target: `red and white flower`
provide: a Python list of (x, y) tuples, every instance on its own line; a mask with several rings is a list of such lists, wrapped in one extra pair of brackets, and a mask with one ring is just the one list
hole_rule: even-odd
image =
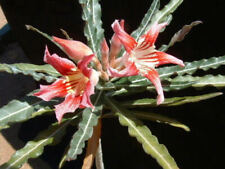
[(61, 58), (56, 54), (51, 55), (46, 47), (44, 58), (45, 62), (51, 65), (63, 76), (50, 85), (40, 85), (40, 91), (34, 94), (36, 96), (46, 101), (48, 101), (56, 97), (65, 97), (65, 99), (62, 103), (55, 106), (55, 111), (57, 120), (61, 123), (62, 118), (65, 113), (74, 112), (78, 108), (82, 108), (89, 107), (93, 108), (90, 98), (91, 95), (94, 94), (94, 88), (97, 83), (99, 78), (98, 73), (94, 70), (88, 67), (88, 65), (94, 56), (93, 54), (84, 57), (78, 62), (77, 66), (71, 61), (65, 58)]
[(158, 24), (154, 24), (148, 32), (140, 37), (138, 41), (137, 41), (132, 37), (126, 33), (117, 20), (111, 25), (114, 31), (116, 36), (120, 41), (123, 45), (126, 51), (126, 52), (122, 57), (118, 59), (120, 64), (115, 67), (109, 67), (109, 71), (112, 77), (120, 77), (129, 76), (140, 75), (145, 77), (151, 81), (155, 87), (158, 94), (157, 100), (157, 104), (161, 104), (164, 100), (164, 96), (162, 86), (159, 77), (158, 73), (155, 68), (160, 65), (170, 63), (177, 64), (183, 67), (184, 65), (183, 61), (176, 58), (166, 53), (156, 50), (154, 45), (160, 31), (163, 28), (167, 25), (166, 23)]

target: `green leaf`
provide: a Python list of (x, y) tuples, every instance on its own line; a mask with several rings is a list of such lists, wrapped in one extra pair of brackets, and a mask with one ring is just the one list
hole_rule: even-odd
[(20, 168), (23, 164), (27, 162), (28, 159), (32, 158), (36, 158), (40, 156), (43, 152), (45, 146), (50, 145), (61, 140), (62, 136), (64, 135), (66, 127), (71, 123), (73, 119), (74, 119), (79, 116), (75, 116), (71, 119), (67, 120), (60, 124), (56, 123), (55, 123), (46, 130), (40, 133), (34, 141), (30, 141), (21, 149), (17, 151), (16, 152), (7, 163), (3, 164), (1, 167), (1, 169), (16, 169)]
[[(161, 80), (164, 79), (165, 79), (173, 75), (179, 75), (190, 74), (188, 75), (194, 74), (198, 69), (206, 71), (212, 68), (213, 69), (215, 69), (222, 65), (225, 65), (225, 56), (221, 56), (219, 57), (212, 57), (208, 59), (204, 59), (196, 61), (190, 62), (185, 62), (185, 67), (183, 68), (179, 66), (171, 66), (160, 68), (157, 69), (158, 72)], [(145, 77), (139, 76), (135, 76), (134, 80), (130, 77), (129, 76), (129, 81), (132, 83), (141, 83), (145, 84), (147, 80)]]
[[(119, 83), (115, 83), (109, 86), (102, 86), (97, 89), (102, 90), (112, 90), (107, 93), (107, 94), (111, 96), (121, 96), (132, 95), (138, 93), (149, 91), (154, 91), (155, 93), (155, 86), (147, 79), (145, 78), (144, 80), (142, 77), (136, 76), (130, 76), (132, 77), (128, 77), (129, 80), (123, 82), (126, 84)], [(184, 89), (190, 87), (197, 82), (193, 81), (162, 81), (162, 86), (164, 91), (168, 91), (179, 90)], [(129, 81), (130, 79), (130, 83)], [(139, 81), (140, 80), (142, 81)]]
[[(133, 100), (124, 102), (120, 103), (125, 107), (129, 108), (140, 107), (154, 107), (159, 106), (155, 103), (157, 102), (156, 99), (148, 98), (145, 98), (141, 99)], [(159, 105), (161, 106), (170, 104), (175, 102), (178, 101), (182, 100), (183, 99), (178, 97), (175, 97), (171, 98), (165, 98), (164, 102), (161, 104)]]
[(94, 104), (95, 108), (93, 110), (89, 108), (84, 109), (83, 113), (82, 114), (82, 118), (78, 126), (78, 129), (73, 136), (71, 141), (70, 143), (70, 147), (67, 154), (67, 160), (73, 160), (77, 158), (77, 155), (81, 154), (83, 149), (85, 145), (85, 141), (87, 141), (92, 135), (94, 126), (97, 125), (98, 119), (100, 116), (102, 112), (103, 107), (101, 104), (100, 98), (102, 94), (102, 91), (101, 91), (97, 94), (96, 99)]
[(77, 158), (77, 155), (81, 154), (85, 145), (85, 141), (87, 141), (92, 135), (94, 126), (97, 125), (98, 119), (100, 116), (102, 108), (102, 106), (96, 106), (94, 110), (93, 111), (89, 108), (87, 108), (83, 111), (82, 115), (82, 119), (78, 126), (78, 131), (74, 134), (70, 144), (70, 147), (67, 156), (67, 160), (73, 160)]
[(181, 30), (180, 30), (176, 33), (174, 35), (171, 39), (168, 45), (162, 45), (162, 47), (158, 50), (162, 51), (164, 51), (168, 50), (168, 48), (172, 46), (177, 42), (181, 42), (185, 37), (191, 30), (193, 27), (198, 25), (202, 23), (202, 21), (196, 21), (192, 22), (192, 23), (188, 25), (184, 25)]
[(150, 26), (154, 24), (155, 23), (161, 23), (168, 19), (168, 16), (174, 12), (177, 8), (183, 1), (184, 0), (170, 0), (170, 1), (167, 5), (166, 4), (164, 8), (157, 12), (156, 12), (152, 18)]
[[(166, 22), (168, 27), (169, 23), (170, 24), (173, 18), (172, 14), (171, 14), (167, 16), (162, 20), (162, 22)], [(162, 32), (167, 28), (165, 27), (161, 29), (160, 32)]]
[(178, 167), (172, 156), (169, 153), (165, 146), (159, 143), (157, 139), (151, 132), (147, 126), (143, 125), (143, 123), (137, 119), (135, 117), (132, 113), (128, 112), (127, 110), (120, 107), (119, 108), (119, 104), (114, 101), (113, 101), (107, 97), (105, 97), (105, 100), (110, 108), (114, 111), (119, 118), (119, 121), (121, 125), (126, 126), (128, 127), (128, 131), (130, 135), (136, 138), (142, 145), (145, 152), (155, 158), (162, 168), (167, 169), (178, 169)]
[(146, 87), (137, 87), (139, 88), (133, 87), (135, 88), (122, 88), (118, 90), (107, 92), (107, 95), (110, 96), (128, 96), (133, 95), (139, 93), (145, 92), (147, 89)]
[(196, 88), (201, 88), (207, 86), (212, 86), (220, 88), (221, 87), (225, 87), (225, 76), (223, 75), (206, 75), (201, 77), (195, 76), (197, 77), (194, 77), (190, 75), (185, 75), (187, 76), (178, 76), (175, 78), (170, 80), (170, 82), (179, 82), (177, 83), (185, 81), (191, 81), (196, 82), (191, 85), (192, 86)]
[(82, 18), (85, 22), (85, 24), (84, 33), (88, 41), (89, 46), (90, 46), (95, 54), (97, 54), (98, 58), (100, 58), (101, 54), (100, 48), (100, 44), (102, 41), (104, 34), (104, 30), (102, 29), (101, 12), (101, 7), (99, 3), (99, 0), (79, 0), (80, 5), (81, 4), (83, 11)]
[(21, 122), (29, 119), (46, 112), (48, 111), (52, 111), (52, 110), (49, 106), (56, 104), (59, 101), (55, 99), (48, 102), (43, 101), (36, 97), (32, 96), (29, 95), (20, 100), (13, 100), (6, 105), (1, 108), (0, 109), (0, 128), (4, 128), (4, 126), (7, 126), (11, 124), (12, 123)]
[[(213, 98), (217, 96), (219, 96), (223, 94), (220, 92), (214, 92), (216, 93), (212, 93), (195, 96), (185, 96), (181, 97), (165, 98), (165, 100), (160, 106), (175, 106), (184, 104), (197, 102), (208, 99)], [(136, 107), (154, 107), (158, 106), (156, 103), (156, 99), (146, 98), (142, 99), (139, 99), (131, 101), (128, 101), (120, 103), (122, 105), (125, 107), (131, 108)]]
[(206, 71), (212, 68), (215, 69), (222, 65), (225, 65), (225, 56), (221, 56), (219, 57), (212, 57), (208, 59), (203, 59), (198, 61), (188, 62), (185, 63), (185, 67), (183, 68), (182, 68), (178, 66), (174, 66), (159, 68), (158, 70), (161, 79), (167, 77), (168, 77), (174, 74), (182, 75), (187, 74), (192, 74), (196, 72), (199, 69)]
[[(131, 77), (129, 77), (131, 84), (127, 85), (114, 85), (117, 87), (124, 87), (128, 86), (130, 88), (136, 88), (136, 89), (138, 93), (138, 89), (142, 87), (142, 88), (146, 87), (146, 90), (150, 90), (148, 91), (154, 90), (155, 92), (155, 87), (147, 78), (143, 79), (143, 77), (137, 76), (133, 76), (133, 78)], [(162, 81), (162, 86), (164, 91), (180, 90), (183, 89), (187, 88), (191, 86), (196, 83), (195, 81), (187, 80), (180, 81), (176, 80), (177, 81), (173, 80), (175, 81)]]
[(200, 101), (210, 99), (221, 95), (224, 93), (218, 92), (214, 93), (211, 93), (198, 96), (188, 96), (184, 97), (184, 99), (173, 103), (166, 105), (169, 106), (176, 106), (185, 104), (190, 103), (198, 102)]
[(190, 131), (190, 128), (184, 124), (183, 124), (180, 122), (172, 118), (165, 116), (161, 114), (155, 113), (146, 112), (136, 111), (132, 111), (132, 113), (137, 117), (135, 118), (146, 120), (150, 120), (155, 122), (162, 123), (170, 125), (174, 127), (182, 128), (184, 130), (188, 132)]
[(36, 80), (38, 81), (43, 80), (41, 79), (48, 81), (46, 82), (51, 82), (55, 81), (60, 74), (50, 65), (46, 64), (47, 65), (37, 65), (25, 63), (19, 63), (15, 64), (0, 64), (0, 72), (5, 72), (13, 74), (23, 73), (22, 74), (31, 76)]
[(132, 32), (131, 36), (135, 38), (137, 41), (139, 38), (139, 37), (148, 31), (147, 29), (151, 21), (152, 17), (157, 10), (158, 12), (158, 10), (160, 6), (160, 1), (158, 0), (153, 0), (153, 1), (150, 7), (142, 20), (141, 23), (137, 29), (133, 32)]
[[(181, 81), (183, 82), (178, 81), (176, 82), (171, 82), (168, 84), (164, 84), (164, 82), (162, 82), (163, 88), (163, 90), (168, 92), (169, 91), (180, 90), (185, 89), (192, 86), (192, 85), (196, 83), (193, 81)], [(148, 85), (147, 90), (152, 90), (154, 89), (155, 91), (155, 87), (151, 86), (149, 86)]]

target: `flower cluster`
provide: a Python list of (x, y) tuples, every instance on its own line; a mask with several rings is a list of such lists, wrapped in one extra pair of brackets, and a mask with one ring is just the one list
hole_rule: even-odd
[[(94, 89), (100, 77), (107, 81), (111, 77), (123, 77), (139, 75), (146, 77), (150, 81), (152, 82), (155, 87), (158, 94), (157, 104), (161, 104), (164, 100), (164, 96), (162, 86), (157, 72), (155, 68), (160, 65), (170, 63), (177, 64), (184, 67), (184, 63), (180, 60), (166, 53), (156, 50), (154, 45), (160, 30), (166, 26), (166, 23), (154, 24), (147, 33), (141, 36), (138, 41), (125, 32), (124, 27), (124, 19), (119, 23), (116, 19), (112, 26), (114, 34), (111, 40), (110, 48), (109, 48), (105, 39), (103, 41), (101, 45), (102, 59), (102, 65), (100, 63), (95, 55), (90, 48), (81, 42), (72, 40), (67, 40), (53, 37), (54, 41), (60, 44), (64, 49), (72, 60), (77, 61), (77, 66), (70, 60), (62, 58), (55, 54), (51, 55), (46, 47), (44, 59), (45, 62), (50, 64), (63, 76), (50, 85), (45, 86), (41, 85), (40, 87), (40, 91), (34, 94), (34, 95), (39, 97), (46, 101), (48, 101), (56, 97), (65, 97), (65, 100), (60, 104), (55, 106), (57, 120), (60, 122), (65, 113), (73, 112), (78, 108), (93, 107), (90, 97), (94, 93)], [(88, 65), (91, 61), (95, 62), (97, 71), (92, 68), (89, 68)], [(121, 50), (122, 46), (125, 48), (125, 52), (122, 57), (118, 57)]]

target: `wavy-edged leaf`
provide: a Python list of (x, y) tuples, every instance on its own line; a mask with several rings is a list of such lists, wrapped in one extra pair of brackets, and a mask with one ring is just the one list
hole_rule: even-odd
[(210, 99), (221, 95), (224, 93), (220, 92), (214, 92), (216, 93), (211, 93), (198, 96), (187, 96), (182, 100), (169, 104), (167, 105), (170, 106), (176, 106), (185, 104), (190, 103), (198, 102), (204, 100)]
[(132, 32), (131, 36), (138, 40), (141, 35), (145, 33), (146, 33), (148, 27), (151, 21), (152, 17), (157, 10), (158, 12), (158, 10), (160, 6), (160, 1), (158, 0), (153, 0), (153, 1), (150, 7), (146, 13), (139, 26), (134, 32)]
[(186, 125), (172, 118), (165, 116), (161, 114), (148, 112), (138, 111), (132, 111), (132, 113), (137, 117), (135, 118), (146, 120), (150, 120), (155, 122), (162, 123), (170, 125), (174, 127), (177, 127), (182, 129), (188, 132), (190, 131), (190, 128)]
[[(142, 87), (142, 88), (146, 87), (147, 90), (152, 91), (150, 90), (155, 90), (155, 86), (147, 79), (143, 79), (143, 77), (137, 76), (129, 77), (129, 79), (131, 84), (125, 85), (114, 85), (117, 87), (126, 87), (126, 86), (130, 88), (136, 88), (137, 92), (138, 90), (138, 89)], [(169, 81), (162, 81), (162, 86), (164, 91), (168, 91), (179, 90), (187, 88), (191, 86), (197, 82), (189, 80), (184, 80), (180, 81), (176, 80), (172, 81), (171, 80)]]
[(67, 120), (61, 123), (62, 124), (55, 123), (46, 130), (40, 133), (34, 141), (30, 141), (21, 149), (17, 151), (16, 152), (7, 163), (6, 163), (1, 166), (0, 167), (2, 169), (16, 169), (20, 168), (23, 164), (27, 162), (28, 159), (32, 158), (36, 158), (40, 156), (43, 152), (45, 146), (50, 145), (54, 143), (59, 141), (65, 132), (66, 127), (72, 122), (72, 120), (76, 118), (77, 116), (74, 117), (74, 118)]
[[(163, 90), (168, 92), (169, 91), (180, 90), (185, 89), (192, 86), (192, 85), (196, 83), (193, 81), (184, 81), (180, 82), (178, 81), (176, 82), (169, 82), (168, 84), (164, 84), (164, 82), (162, 82), (163, 88)], [(146, 90), (152, 90), (154, 88), (155, 91), (155, 87), (151, 86), (150, 86), (146, 88), (148, 89)]]
[[(179, 75), (189, 74), (189, 75), (193, 74), (198, 70), (200, 69), (206, 71), (212, 68), (213, 69), (215, 69), (219, 67), (220, 66), (225, 65), (225, 56), (221, 56), (219, 57), (212, 57), (208, 59), (202, 59), (197, 61), (189, 62), (185, 62), (185, 67), (183, 68), (179, 66), (171, 66), (160, 68), (157, 69), (158, 73), (159, 73), (160, 79), (164, 79), (169, 77), (173, 75)], [(137, 76), (133, 77), (129, 77), (129, 81), (132, 83), (146, 83), (147, 79), (144, 77), (140, 76)]]
[(152, 18), (150, 26), (155, 23), (160, 23), (168, 19), (167, 17), (172, 14), (183, 1), (184, 0), (170, 0), (170, 1), (166, 6), (165, 4), (164, 8), (157, 12), (156, 12)]
[[(133, 100), (129, 101), (123, 102), (120, 104), (123, 105), (125, 107), (131, 108), (138, 107), (156, 107), (157, 105), (156, 99), (148, 98), (144, 98), (142, 99)], [(160, 106), (167, 105), (178, 101), (183, 100), (182, 98), (178, 97), (175, 97), (171, 98), (165, 98), (164, 102), (160, 104)]]
[(61, 76), (60, 73), (49, 64), (41, 65), (36, 65), (28, 63), (17, 63), (15, 64), (0, 64), (0, 71), (5, 71), (9, 73), (13, 73), (13, 70), (10, 69), (12, 69), (11, 66), (21, 70), (22, 71), (33, 71), (38, 72), (45, 73), (52, 76), (56, 77)]
[(197, 76), (194, 77), (190, 75), (185, 75), (187, 76), (178, 76), (175, 78), (170, 80), (170, 82), (176, 82), (191, 81), (196, 82), (192, 84), (193, 87), (198, 88), (204, 87), (207, 86), (212, 86), (220, 88), (221, 87), (225, 87), (225, 76), (223, 75), (206, 75), (201, 77)]
[[(149, 120), (159, 123), (167, 124), (172, 126), (175, 127), (180, 128), (188, 132), (190, 131), (190, 128), (186, 125), (174, 119), (161, 114), (149, 112), (145, 112), (136, 110), (132, 110), (132, 113), (136, 118), (144, 120)], [(102, 118), (110, 118), (115, 117), (115, 113), (107, 113), (102, 116)]]
[(95, 154), (96, 155), (99, 144), (99, 140), (101, 135), (101, 119), (99, 119), (97, 126), (96, 125), (93, 129), (93, 133), (91, 137), (88, 141), (87, 149), (86, 151), (86, 155), (83, 161), (82, 169), (91, 169), (95, 158)]
[[(142, 81), (142, 77), (140, 82), (135, 80), (134, 81), (135, 75), (132, 79), (134, 83), (131, 84), (129, 81), (126, 81), (127, 84), (116, 84), (116, 83), (111, 86), (104, 87), (100, 87), (99, 90), (112, 90), (114, 91), (109, 91), (107, 94), (111, 96), (121, 96), (132, 95), (137, 93), (141, 93), (146, 91), (154, 91), (155, 93), (155, 88), (152, 84), (151, 82), (150, 82), (146, 79)], [(162, 86), (164, 91), (168, 91), (179, 90), (185, 89), (192, 86), (192, 85), (196, 83), (195, 81), (162, 81)]]
[(160, 78), (163, 78), (168, 77), (174, 74), (182, 75), (187, 74), (192, 74), (196, 72), (199, 69), (206, 71), (212, 68), (213, 69), (215, 69), (222, 65), (225, 65), (225, 56), (222, 56), (218, 57), (212, 57), (208, 59), (203, 59), (198, 61), (188, 62), (185, 63), (185, 67), (183, 68), (182, 68), (178, 66), (173, 66), (169, 67), (159, 68), (158, 71), (160, 75)]
[(136, 87), (132, 88), (122, 88), (114, 91), (110, 91), (106, 94), (109, 96), (128, 96), (133, 95), (139, 93), (145, 92), (147, 88), (145, 87), (141, 87), (135, 88)]
[[(213, 93), (206, 94), (195, 96), (185, 96), (181, 97), (165, 98), (165, 100), (160, 106), (175, 106), (190, 103), (198, 102), (204, 100), (211, 99), (209, 98), (214, 98), (214, 97), (222, 95), (222, 93), (220, 92), (215, 92)], [(156, 99), (146, 98), (142, 99), (139, 99), (131, 101), (128, 101), (120, 103), (122, 105), (125, 107), (131, 108), (134, 107), (154, 107), (158, 106), (156, 103)]]
[(106, 97), (105, 96), (105, 100), (107, 103), (116, 114), (119, 118), (119, 121), (121, 125), (126, 126), (128, 127), (128, 131), (130, 135), (136, 138), (142, 145), (145, 152), (155, 158), (162, 168), (167, 169), (179, 169), (175, 161), (171, 155), (169, 153), (165, 146), (161, 144), (159, 144), (158, 139), (153, 135), (152, 134), (148, 127), (144, 125), (143, 124), (140, 120), (136, 119), (134, 115), (126, 110), (120, 107), (119, 108), (119, 103), (117, 103)]
[(101, 54), (100, 48), (100, 44), (104, 36), (104, 30), (102, 29), (101, 12), (101, 7), (99, 3), (99, 0), (79, 0), (80, 5), (81, 4), (83, 11), (82, 18), (85, 22), (85, 24), (84, 33), (88, 41), (89, 46), (90, 46), (95, 54), (100, 58)]
[(41, 114), (53, 110), (49, 107), (55, 104), (59, 101), (55, 99), (48, 102), (43, 101), (36, 97), (28, 95), (29, 96), (27, 96), (20, 100), (13, 100), (6, 105), (1, 108), (0, 109), (0, 128), (4, 128), (4, 126), (7, 126), (11, 124), (12, 123), (21, 122), (29, 119)]
[(85, 145), (85, 141), (87, 141), (92, 135), (93, 131), (93, 127), (97, 125), (98, 119), (100, 116), (102, 108), (102, 106), (95, 106), (95, 108), (93, 111), (89, 108), (86, 108), (83, 112), (81, 121), (78, 126), (78, 129), (73, 136), (71, 141), (69, 150), (67, 154), (67, 160), (73, 160), (77, 158), (77, 155), (81, 154)]
[(191, 30), (193, 27), (198, 25), (202, 23), (202, 21), (193, 21), (191, 24), (187, 25), (185, 25), (176, 33), (174, 35), (171, 39), (168, 45), (162, 45), (159, 49), (160, 51), (164, 51), (168, 50), (168, 48), (172, 46), (177, 42), (181, 42), (185, 37)]
[(36, 80), (38, 81), (43, 80), (41, 79), (48, 81), (46, 82), (51, 82), (55, 81), (60, 74), (50, 65), (46, 64), (47, 65), (37, 65), (25, 63), (19, 63), (15, 64), (0, 64), (0, 72), (5, 72), (13, 74), (23, 73), (22, 74), (31, 76)]

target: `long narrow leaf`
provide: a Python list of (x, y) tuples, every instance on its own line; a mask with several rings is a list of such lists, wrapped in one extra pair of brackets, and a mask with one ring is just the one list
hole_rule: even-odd
[(198, 25), (202, 23), (202, 21), (195, 21), (190, 24), (188, 25), (185, 25), (176, 33), (174, 35), (171, 39), (168, 45), (162, 45), (159, 49), (160, 51), (164, 51), (168, 50), (168, 48), (172, 46), (177, 42), (181, 42), (185, 37), (191, 30), (193, 27)]
[(185, 67), (183, 68), (176, 66), (166, 67), (158, 69), (161, 78), (163, 78), (168, 77), (176, 73), (179, 75), (188, 74), (192, 74), (196, 72), (199, 69), (206, 71), (212, 68), (213, 69), (215, 69), (222, 65), (225, 65), (225, 56), (222, 56), (218, 57), (214, 57), (207, 59), (203, 59), (198, 61), (188, 62), (185, 63)]
[(155, 14), (152, 19), (151, 21), (151, 25), (155, 23), (160, 23), (166, 20), (169, 15), (172, 14), (183, 1), (184, 0), (170, 0), (170, 2), (166, 5), (165, 6), (165, 7), (156, 13)]
[(206, 94), (199, 96), (187, 96), (184, 100), (180, 100), (180, 101), (169, 104), (167, 105), (170, 106), (176, 106), (185, 104), (190, 103), (198, 102), (200, 101), (210, 99), (221, 95), (224, 93), (218, 92), (214, 93)]
[(191, 85), (196, 88), (201, 88), (207, 86), (212, 86), (220, 88), (221, 87), (225, 87), (225, 76), (223, 75), (206, 75), (201, 77), (197, 76), (194, 77), (189, 75), (185, 75), (187, 76), (179, 76), (175, 78), (170, 80), (170, 82), (176, 82), (191, 81), (196, 82)]
[(60, 76), (59, 72), (50, 65), (49, 64), (41, 65), (36, 65), (28, 63), (18, 63), (14, 64), (0, 64), (0, 71), (5, 71), (9, 73), (13, 73), (13, 70), (12, 69), (16, 68), (22, 71), (33, 71), (38, 72), (45, 73), (52, 76), (56, 77)]
[(54, 124), (48, 128), (48, 129), (40, 133), (38, 137), (33, 141), (29, 141), (23, 148), (17, 151), (16, 152), (7, 163), (6, 163), (1, 166), (0, 167), (2, 169), (16, 169), (20, 168), (23, 164), (27, 162), (28, 159), (32, 158), (36, 158), (40, 156), (43, 153), (44, 149), (45, 146), (50, 145), (54, 143), (59, 141), (65, 132), (65, 130), (68, 125), (72, 120), (73, 119), (74, 119), (78, 116), (75, 116), (75, 117), (71, 119), (66, 121), (59, 125), (60, 124)]
[(152, 17), (159, 8), (160, 6), (160, 1), (158, 0), (153, 0), (153, 1), (150, 7), (146, 13), (144, 17), (141, 22), (141, 23), (137, 29), (133, 32), (132, 32), (131, 36), (138, 40), (140, 36), (146, 32), (149, 25), (151, 21)]
[(110, 99), (106, 97), (105, 96), (105, 100), (107, 103), (111, 108), (117, 115), (119, 117), (119, 121), (121, 125), (126, 126), (128, 127), (128, 131), (130, 135), (136, 138), (142, 145), (145, 152), (155, 158), (162, 168), (167, 169), (178, 169), (178, 167), (172, 156), (169, 153), (165, 146), (159, 143), (157, 139), (151, 132), (148, 127), (142, 124), (142, 122), (135, 118), (135, 116), (130, 113), (126, 110), (119, 107), (119, 103), (116, 103)]
[(74, 134), (70, 144), (70, 147), (67, 156), (67, 160), (73, 160), (77, 158), (77, 155), (81, 154), (85, 145), (85, 141), (87, 141), (92, 135), (94, 126), (97, 125), (98, 119), (100, 117), (100, 113), (102, 108), (102, 106), (95, 107), (94, 111), (93, 112), (90, 108), (86, 108), (83, 112), (82, 115), (82, 119), (78, 127), (78, 131)]
[[(163, 79), (167, 78), (173, 75), (179, 75), (190, 74), (188, 75), (194, 74), (198, 69), (206, 71), (210, 69), (215, 69), (219, 67), (220, 66), (225, 65), (225, 56), (221, 56), (219, 57), (212, 57), (208, 59), (204, 59), (196, 61), (191, 62), (187, 62), (185, 63), (185, 67), (183, 68), (179, 66), (171, 66), (160, 68), (157, 69), (159, 73), (160, 78)], [(129, 81), (132, 83), (139, 83), (146, 82), (146, 78), (145, 78), (141, 76), (136, 76), (136, 78), (132, 80)]]
[(190, 131), (190, 128), (186, 125), (172, 118), (165, 116), (161, 114), (148, 112), (138, 111), (132, 111), (132, 112), (138, 119), (149, 120), (160, 123), (162, 123), (170, 125), (174, 127), (182, 128), (184, 130), (188, 132)]
[[(181, 97), (165, 98), (165, 100), (160, 106), (174, 106), (181, 105), (189, 103), (198, 102), (200, 101), (209, 99), (222, 95), (222, 93), (220, 92), (214, 92), (216, 93), (212, 93), (195, 96), (187, 96)], [(142, 99), (141, 99), (130, 101), (122, 102), (121, 105), (124, 105), (122, 106), (130, 108), (135, 107), (154, 107), (158, 106), (156, 103), (156, 99), (146, 98)]]
[(31, 76), (36, 80), (38, 81), (43, 80), (41, 79), (48, 81), (46, 82), (51, 82), (55, 81), (60, 74), (50, 65), (36, 65), (25, 63), (20, 63), (18, 64), (0, 64), (0, 72), (5, 72), (13, 74), (17, 74), (22, 73), (22, 74)]
[(77, 158), (77, 155), (81, 154), (85, 145), (85, 141), (86, 141), (92, 136), (93, 132), (93, 127), (97, 125), (98, 119), (100, 117), (102, 109), (103, 108), (101, 104), (100, 106), (100, 100), (99, 100), (102, 93), (103, 92), (99, 92), (95, 101), (95, 105), (94, 103), (95, 108), (92, 111), (90, 108), (86, 108), (83, 112), (82, 114), (82, 118), (78, 126), (78, 131), (75, 132), (70, 143), (70, 147), (67, 154), (67, 160), (73, 160)]
[(0, 109), (0, 128), (4, 128), (4, 126), (7, 126), (11, 124), (12, 123), (21, 122), (29, 119), (37, 115), (39, 115), (43, 113), (48, 111), (52, 111), (51, 106), (57, 103), (59, 101), (57, 100), (52, 100), (48, 102), (43, 101), (36, 97), (32, 96), (27, 96), (20, 100), (13, 100), (6, 105), (1, 108)]
[(90, 46), (95, 54), (100, 58), (101, 54), (100, 49), (100, 44), (103, 38), (104, 34), (103, 35), (104, 31), (102, 28), (101, 13), (101, 7), (99, 3), (99, 0), (79, 0), (80, 5), (81, 4), (83, 11), (82, 18), (85, 22), (85, 24), (84, 33), (88, 41), (89, 46)]

